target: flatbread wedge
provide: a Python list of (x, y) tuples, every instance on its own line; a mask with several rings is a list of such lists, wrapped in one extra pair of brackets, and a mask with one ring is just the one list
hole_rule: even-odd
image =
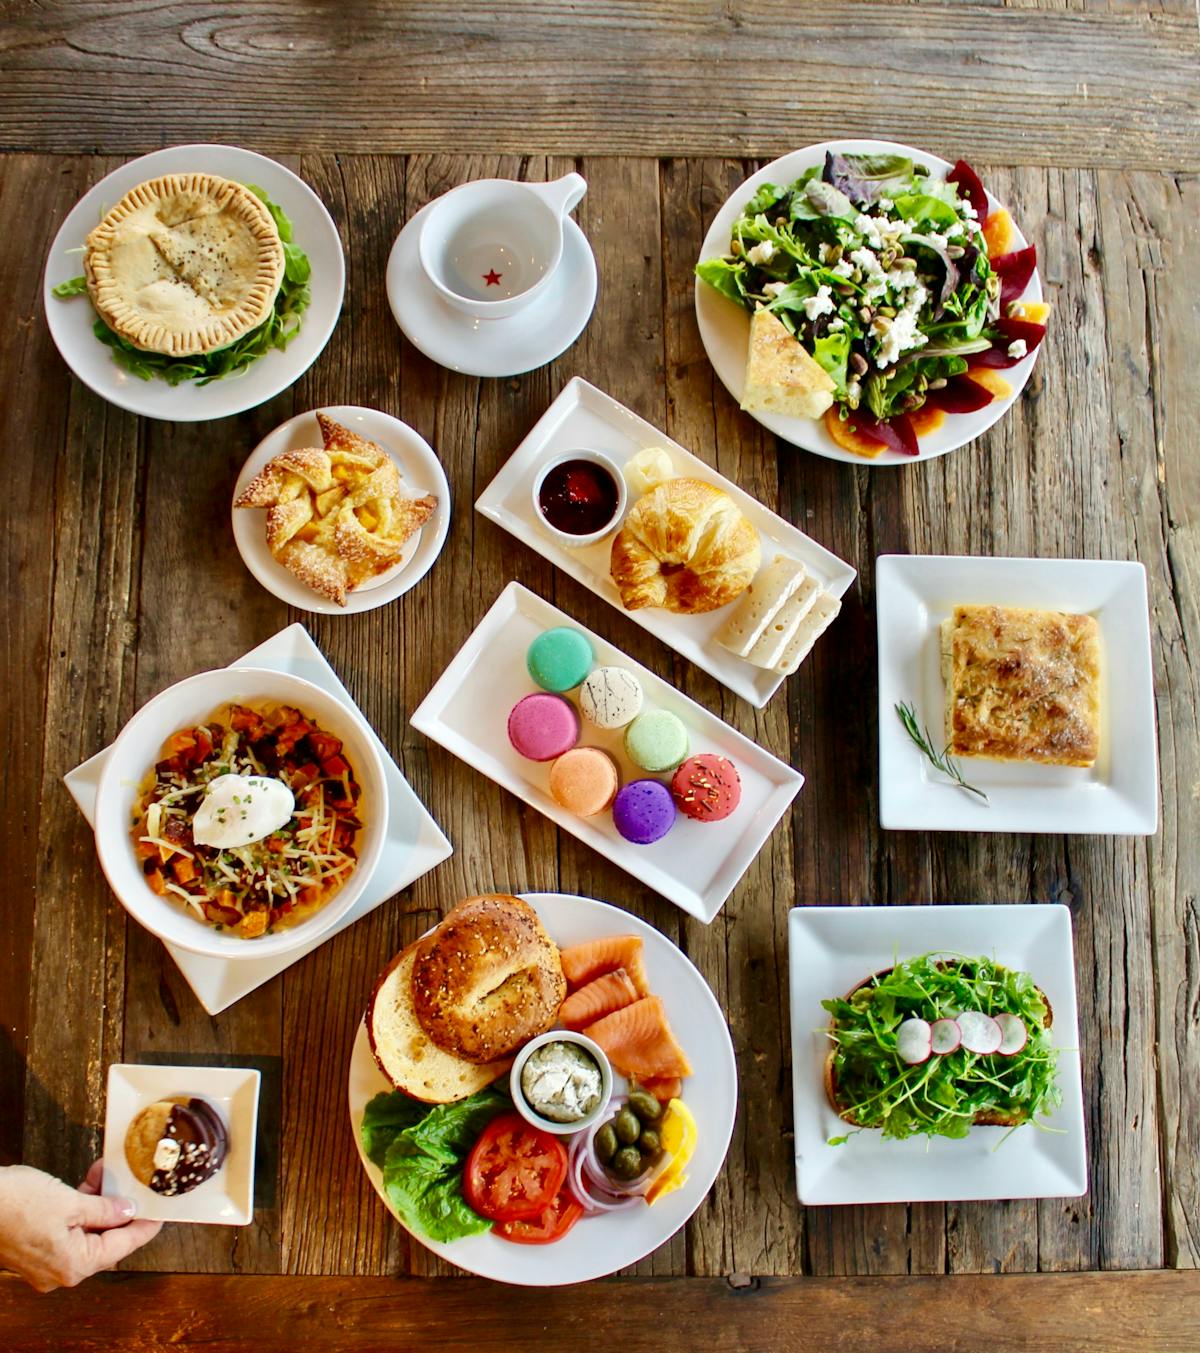
[(772, 312), (761, 308), (753, 314), (741, 408), (746, 411), (779, 413), (788, 416), (814, 419), (821, 417), (832, 404), (836, 385), (828, 373), (805, 349)]

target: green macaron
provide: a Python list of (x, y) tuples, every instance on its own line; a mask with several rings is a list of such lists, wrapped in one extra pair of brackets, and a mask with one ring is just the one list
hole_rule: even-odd
[(546, 692), (561, 693), (579, 686), (591, 671), (595, 663), (595, 656), (589, 640), (579, 631), (566, 627), (557, 627), (545, 631), (532, 642), (527, 653), (527, 669), (534, 682)]
[(626, 753), (636, 765), (647, 771), (657, 773), (668, 771), (680, 765), (689, 753), (689, 741), (686, 728), (677, 716), (667, 710), (651, 710), (636, 717), (626, 731), (624, 742)]

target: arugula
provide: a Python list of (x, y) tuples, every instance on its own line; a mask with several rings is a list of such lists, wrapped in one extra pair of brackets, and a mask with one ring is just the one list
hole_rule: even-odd
[(382, 1168), (384, 1187), (396, 1211), (408, 1227), (442, 1243), (487, 1230), (492, 1224), (472, 1210), (462, 1196), (462, 1165), (481, 1132), (496, 1115), (511, 1108), (511, 1101), (505, 1093), (490, 1086), (464, 1100), (432, 1107), (411, 1099), (398, 1091), (379, 1093), (367, 1104), (360, 1130), (364, 1150), (372, 1161)]
[[(992, 1112), (1024, 1123), (1051, 1112), (1062, 1100), (1055, 1078), (1057, 1054), (1044, 1023), (1049, 1009), (1030, 975), (1009, 969), (987, 958), (967, 958), (934, 953), (903, 960), (883, 974), (877, 974), (848, 997), (822, 1001), (832, 1018), (827, 1032), (834, 1044), (833, 1073), (838, 1105), (858, 1127), (880, 1129), (885, 1138), (901, 1139), (916, 1135), (964, 1138), (979, 1113)], [(896, 1033), (902, 1021), (915, 1016), (932, 1022), (967, 1010), (993, 1014), (1008, 1012), (1020, 1017), (1030, 1034), (1024, 1049), (1012, 1056), (976, 1055), (962, 1048), (915, 1065), (904, 1063), (896, 1053)], [(829, 1142), (841, 1145), (846, 1136)]]
[[(145, 380), (162, 377), (171, 386), (194, 380), (198, 386), (241, 373), (270, 350), (284, 350), (301, 327), (301, 316), (311, 303), (311, 264), (305, 252), (295, 243), (291, 220), (261, 187), (252, 184), (246, 186), (266, 204), (278, 229), (285, 253), (285, 273), (275, 300), (273, 312), (266, 321), (231, 344), (213, 352), (178, 358), (139, 349), (109, 328), (99, 317), (92, 326), (95, 337), (112, 349), (115, 362), (131, 374)], [(54, 296), (65, 299), (87, 293), (86, 278), (80, 275), (52, 288)]]

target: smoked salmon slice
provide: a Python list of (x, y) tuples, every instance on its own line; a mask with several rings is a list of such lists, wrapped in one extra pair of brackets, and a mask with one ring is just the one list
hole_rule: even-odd
[(661, 997), (649, 996), (614, 1012), (585, 1028), (583, 1032), (602, 1048), (614, 1066), (625, 1076), (639, 1079), (690, 1076), (692, 1069), (683, 1050), (671, 1032)]
[(598, 977), (569, 995), (559, 1010), (559, 1022), (568, 1029), (578, 1031), (608, 1015), (637, 1001), (640, 995), (623, 967)]
[(682, 1083), (680, 1077), (651, 1077), (641, 1082), (642, 1087), (655, 1096), (661, 1104), (666, 1104), (673, 1098), (678, 1098), (682, 1091)]
[(649, 989), (643, 959), (643, 942), (639, 936), (626, 935), (605, 937), (562, 948), (560, 954), (563, 972), (572, 989), (582, 987), (596, 978), (620, 968), (624, 969), (640, 997), (649, 996)]

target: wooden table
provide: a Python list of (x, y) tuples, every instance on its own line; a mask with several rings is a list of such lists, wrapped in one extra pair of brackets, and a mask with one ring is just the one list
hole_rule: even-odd
[[(14, 319), (0, 353), (5, 426), (0, 677), (8, 771), (0, 784), (6, 939), (0, 946), (0, 1156), (77, 1178), (97, 1153), (110, 1062), (231, 1057), (263, 1067), (269, 1140), (250, 1228), (170, 1227), (124, 1269), (208, 1276), (113, 1278), (43, 1301), (0, 1279), (0, 1325), (20, 1347), (69, 1329), (79, 1347), (166, 1341), (273, 1347), (302, 1336), (298, 1309), (356, 1347), (435, 1331), (448, 1348), (590, 1329), (599, 1317), (632, 1348), (687, 1322), (708, 1323), (714, 1347), (827, 1347), (851, 1327), (872, 1347), (1116, 1347), (1141, 1334), (1156, 1348), (1195, 1346), (1200, 1289), (1193, 1274), (1100, 1277), (1099, 1270), (1195, 1270), (1200, 1260), (1200, 950), (1197, 720), (1200, 268), (1197, 21), (1194, 0), (937, 4), (636, 3), (445, 5), (5, 3), (1, 60), (0, 278)], [(384, 961), (462, 894), (494, 888), (571, 890), (609, 899), (654, 922), (698, 964), (729, 1014), (743, 1096), (726, 1169), (687, 1228), (623, 1279), (529, 1302), (479, 1281), (396, 1286), (382, 1275), (451, 1273), (393, 1223), (363, 1177), (343, 1112), (347, 1053), (372, 980)], [(833, 135), (885, 135), (972, 160), (1037, 245), (1054, 313), (1036, 375), (1014, 411), (972, 448), (897, 471), (846, 467), (780, 445), (736, 409), (707, 363), (693, 318), (691, 268), (715, 208), (758, 162)], [(298, 617), (304, 621), (457, 849), (450, 862), (218, 1018), (205, 1015), (158, 942), (129, 920), (103, 883), (89, 832), (60, 782), (156, 691), (191, 672), (225, 663)], [(791, 905), (977, 901), (1067, 902), (1076, 931), (1091, 1188), (1082, 1200), (807, 1209), (795, 1203), (786, 1004), (786, 916)], [(874, 557), (893, 551), (1140, 559), (1149, 573), (1163, 805), (1161, 830), (1152, 839), (883, 833), (877, 821)], [(233, 140), (281, 158), (313, 185), (337, 219), (349, 261), (346, 306), (329, 348), (296, 387), (249, 414), (205, 426), (147, 422), (110, 408), (71, 377), (52, 346), (41, 311), (41, 267), (57, 224), (89, 185), (124, 159), (167, 143)], [(407, 717), (509, 578), (545, 595), (808, 775), (794, 807), (711, 927), (692, 921), (410, 728)], [(568, 378), (578, 373), (607, 390), (857, 566), (860, 578), (830, 636), (764, 712), (756, 712), (471, 510), (472, 502)], [(292, 614), (254, 582), (235, 553), (227, 515), (231, 485), (250, 447), (293, 412), (352, 401), (400, 415), (438, 449), (455, 496), (451, 537), (431, 576), (395, 605), (359, 617)], [(591, 185), (578, 214), (600, 264), (600, 302), (580, 342), (546, 368), (512, 380), (469, 380), (436, 367), (400, 338), (385, 301), (382, 273), (394, 233), (424, 202), (460, 181), (490, 174), (541, 180), (574, 167)], [(1050, 1273), (1062, 1278), (926, 1280), (916, 1276)]]

